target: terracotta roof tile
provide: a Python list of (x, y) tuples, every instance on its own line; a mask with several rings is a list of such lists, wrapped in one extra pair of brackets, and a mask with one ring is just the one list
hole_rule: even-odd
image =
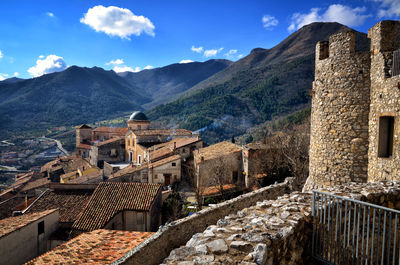
[(42, 187), (47, 187), (51, 182), (46, 176), (45, 178), (41, 178), (33, 181), (28, 182), (22, 189), (21, 191), (26, 191)]
[(167, 155), (173, 153), (174, 147), (179, 148), (201, 141), (202, 140), (196, 137), (191, 137), (189, 138), (176, 138), (166, 143), (159, 144), (149, 148), (150, 152), (150, 159), (153, 160)]
[(38, 264), (36, 265), (47, 264), (109, 264), (124, 256), (124, 254), (133, 249), (154, 233), (148, 232), (141, 232), (123, 231), (99, 229), (94, 231), (82, 234), (46, 253), (26, 263), (27, 265)]
[[(208, 196), (218, 194), (220, 193), (220, 187), (218, 186), (211, 186), (207, 187), (201, 187), (200, 189), (202, 193), (203, 196)], [(226, 184), (222, 186), (222, 189), (225, 191), (236, 189), (238, 187), (234, 184)]]
[(92, 146), (88, 144), (82, 144), (82, 143), (78, 145), (77, 148), (80, 149), (91, 149)]
[(95, 129), (92, 131), (97, 132), (103, 132), (112, 133), (121, 134), (119, 135), (123, 136), (127, 133), (129, 129), (128, 128), (116, 127), (99, 127)]
[(52, 190), (54, 191), (49, 190), (30, 206), (26, 213), (38, 212), (46, 210), (58, 208), (60, 216), (60, 222), (72, 223), (76, 220), (79, 214), (86, 205), (94, 191), (94, 189), (87, 189), (83, 189)]
[(115, 214), (123, 210), (148, 211), (161, 188), (162, 185), (145, 183), (121, 183), (103, 182), (98, 185), (87, 205), (74, 223), (72, 227), (74, 230), (85, 231), (90, 231), (102, 228), (108, 223)]
[(227, 155), (232, 153), (241, 152), (242, 149), (240, 147), (233, 143), (225, 141), (219, 143), (206, 147), (199, 149), (197, 153), (196, 151), (194, 154), (195, 159), (197, 163), (201, 163), (201, 157), (203, 157), (205, 161), (207, 160), (211, 160), (222, 156)]
[(54, 210), (49, 210), (35, 213), (20, 215), (21, 216), (10, 217), (0, 220), (0, 238), (27, 225), (39, 219), (56, 211), (56, 209), (52, 209)]
[(163, 159), (149, 164), (149, 167), (157, 167), (161, 165), (163, 165), (170, 162), (181, 159), (181, 156), (177, 154), (178, 155), (174, 155)]
[(107, 140), (100, 142), (98, 142), (94, 145), (99, 146), (100, 146), (115, 142), (120, 141), (122, 144), (124, 141), (124, 139), (120, 137), (115, 137), (111, 138)]
[(134, 134), (138, 136), (151, 136), (156, 135), (167, 136), (171, 135), (171, 137), (174, 136), (190, 136), (192, 135), (192, 131), (184, 129), (152, 129), (150, 130), (139, 130), (133, 131)]

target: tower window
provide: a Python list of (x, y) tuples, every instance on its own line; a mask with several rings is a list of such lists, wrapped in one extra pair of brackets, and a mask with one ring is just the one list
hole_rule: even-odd
[(393, 152), (393, 145), (394, 123), (394, 117), (392, 116), (383, 116), (379, 118), (379, 132), (378, 153), (378, 157), (391, 157)]

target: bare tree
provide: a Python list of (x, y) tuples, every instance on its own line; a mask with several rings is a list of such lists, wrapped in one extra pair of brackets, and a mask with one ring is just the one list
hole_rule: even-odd
[(253, 163), (254, 163), (253, 167), (257, 168), (257, 172), (265, 175), (269, 178), (269, 183), (281, 180), (289, 176), (294, 177), (296, 186), (302, 186), (305, 182), (308, 175), (308, 170), (309, 130), (309, 122), (307, 122), (299, 125), (287, 127), (280, 131), (272, 132), (268, 131), (263, 141), (265, 147), (259, 151)]

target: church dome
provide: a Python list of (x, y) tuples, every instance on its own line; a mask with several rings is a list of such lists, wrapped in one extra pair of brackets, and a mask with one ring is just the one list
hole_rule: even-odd
[(129, 120), (134, 121), (147, 121), (148, 119), (144, 113), (140, 111), (136, 111), (132, 113), (129, 119)]

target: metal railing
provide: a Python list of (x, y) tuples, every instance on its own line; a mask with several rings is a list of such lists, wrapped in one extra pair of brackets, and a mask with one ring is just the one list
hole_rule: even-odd
[(318, 191), (313, 191), (312, 211), (313, 221), (312, 252), (312, 257), (326, 264), (339, 265), (343, 264), (360, 265), (396, 265), (400, 265), (400, 211), (327, 193)]

